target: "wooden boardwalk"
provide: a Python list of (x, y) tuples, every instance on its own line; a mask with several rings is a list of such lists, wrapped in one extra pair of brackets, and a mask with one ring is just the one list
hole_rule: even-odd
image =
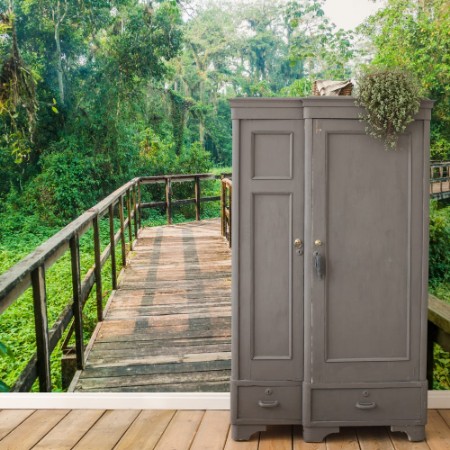
[(281, 426), (270, 428), (267, 432), (255, 434), (249, 442), (235, 442), (231, 439), (229, 431), (229, 411), (182, 411), (162, 410), (156, 411), (122, 410), (118, 411), (88, 410), (2, 410), (0, 414), (0, 450), (27, 450), (31, 449), (54, 450), (70, 449), (81, 450), (126, 450), (273, 450), (450, 450), (450, 410), (429, 411), (426, 432), (427, 442), (409, 443), (404, 433), (392, 433), (384, 427), (342, 429), (341, 433), (328, 436), (326, 442), (318, 444), (307, 444), (303, 442), (301, 427)]
[(151, 392), (180, 391), (229, 391), (231, 342), (231, 262), (229, 245), (220, 234), (220, 220), (207, 220), (176, 225), (147, 228), (141, 230), (137, 244), (129, 259), (117, 290), (110, 300), (105, 319), (100, 325), (88, 355), (86, 367), (79, 377), (73, 390), (87, 392), (100, 391), (107, 392), (116, 391), (123, 392), (140, 391)]

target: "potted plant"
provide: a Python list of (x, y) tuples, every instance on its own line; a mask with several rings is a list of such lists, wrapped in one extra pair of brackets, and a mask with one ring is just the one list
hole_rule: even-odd
[(366, 109), (360, 118), (367, 123), (366, 131), (369, 135), (383, 140), (386, 149), (396, 149), (399, 137), (409, 123), (413, 121), (414, 116), (419, 110), (421, 94), (419, 84), (412, 74), (400, 68), (369, 67), (363, 70), (358, 80), (358, 86), (356, 94), (356, 104)]

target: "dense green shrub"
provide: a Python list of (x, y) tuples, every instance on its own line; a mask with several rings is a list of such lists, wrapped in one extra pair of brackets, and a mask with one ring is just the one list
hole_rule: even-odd
[(430, 238), (429, 261), (429, 272), (430, 284), (441, 282), (450, 282), (450, 207), (439, 208), (437, 201), (432, 201), (430, 205)]

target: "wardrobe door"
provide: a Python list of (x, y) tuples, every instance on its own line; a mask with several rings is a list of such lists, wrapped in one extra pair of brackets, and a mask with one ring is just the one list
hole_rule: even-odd
[(311, 167), (311, 183), (310, 200), (311, 226), (305, 261), (309, 287), (308, 296), (311, 307), (310, 325), (312, 352), (309, 383), (355, 383), (409, 381), (420, 380), (419, 367), (421, 332), (421, 310), (425, 276), (423, 270), (424, 227), (423, 212), (424, 187), (423, 140), (423, 122), (415, 121), (400, 139), (398, 151), (386, 151), (381, 142), (366, 135), (364, 125), (356, 120), (315, 119), (313, 123), (312, 146), (308, 154)]
[(299, 120), (242, 120), (240, 124), (239, 189), (239, 374), (239, 380), (301, 381), (303, 374), (303, 257), (304, 163), (304, 139), (303, 122)]

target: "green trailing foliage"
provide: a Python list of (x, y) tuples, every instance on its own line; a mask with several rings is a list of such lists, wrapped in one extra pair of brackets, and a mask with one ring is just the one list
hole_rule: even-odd
[(383, 140), (386, 149), (397, 149), (399, 136), (413, 120), (414, 115), (418, 112), (420, 105), (420, 88), (412, 74), (400, 68), (392, 69), (373, 67), (369, 67), (362, 72), (358, 80), (358, 87), (356, 96), (357, 104), (365, 109), (361, 119), (367, 122), (366, 132), (373, 137)]

